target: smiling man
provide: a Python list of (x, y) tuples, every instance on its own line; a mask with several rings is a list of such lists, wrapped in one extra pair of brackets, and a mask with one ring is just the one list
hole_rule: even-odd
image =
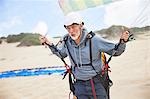
[[(41, 43), (46, 43), (54, 54), (61, 58), (65, 58), (65, 57), (69, 56), (71, 64), (71, 71), (74, 76), (75, 82), (73, 83), (74, 89), (74, 94), (77, 98), (78, 99), (109, 99), (108, 90), (106, 90), (101, 80), (101, 76), (102, 70), (104, 66), (102, 62), (102, 58), (101, 55), (103, 52), (112, 55), (117, 56), (121, 55), (125, 50), (125, 46), (126, 46), (125, 42), (128, 40), (129, 36), (129, 32), (127, 31), (123, 32), (120, 38), (120, 43), (118, 44), (120, 45), (109, 42), (106, 40), (97, 35), (92, 32), (88, 32), (84, 27), (84, 23), (82, 19), (78, 13), (71, 13), (66, 16), (66, 18), (64, 26), (68, 32), (68, 34), (64, 36), (64, 40), (62, 41), (61, 46), (59, 48), (49, 41), (46, 37), (42, 36), (41, 35), (40, 41), (41, 39)], [(115, 49), (116, 45), (118, 45), (118, 49)], [(110, 85), (106, 86), (109, 87), (109, 86)]]

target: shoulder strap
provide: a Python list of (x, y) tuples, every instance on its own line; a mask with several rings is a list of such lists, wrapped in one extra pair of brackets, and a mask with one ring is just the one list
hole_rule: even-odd
[(95, 33), (91, 31), (87, 34), (87, 39), (92, 39), (95, 35)]
[(96, 34), (91, 31), (87, 36), (87, 39), (89, 39), (89, 46), (90, 58), (90, 64), (95, 72), (97, 73), (95, 74), (99, 74), (96, 72), (96, 70), (93, 65), (92, 62), (92, 40), (91, 40), (95, 35)]
[(69, 35), (65, 36), (63, 40), (64, 40), (68, 53), (70, 57), (74, 64), (75, 65), (76, 65), (75, 61), (72, 56), (70, 51), (67, 45), (68, 36)]
[(92, 62), (92, 40), (91, 40), (95, 34), (91, 31), (87, 36), (87, 39), (89, 39), (89, 46), (90, 58), (90, 63), (93, 67)]

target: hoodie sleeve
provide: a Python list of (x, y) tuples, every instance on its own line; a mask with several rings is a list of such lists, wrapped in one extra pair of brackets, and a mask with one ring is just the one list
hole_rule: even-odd
[(125, 43), (121, 43), (115, 51), (115, 48), (118, 44), (119, 43), (115, 44), (97, 35), (93, 38), (95, 38), (94, 41), (94, 45), (95, 43), (98, 48), (100, 52), (104, 52), (110, 55), (115, 52), (116, 53), (112, 56), (118, 56), (122, 54), (125, 50), (126, 44)]
[(51, 48), (52, 53), (56, 55), (60, 58), (64, 58), (67, 57), (66, 49), (65, 46), (64, 42), (63, 42), (59, 44), (59, 47), (53, 44), (51, 45), (49, 45), (50, 50)]

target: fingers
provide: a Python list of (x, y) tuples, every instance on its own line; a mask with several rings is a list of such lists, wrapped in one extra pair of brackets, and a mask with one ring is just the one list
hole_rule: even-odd
[(128, 40), (129, 36), (129, 32), (127, 31), (125, 31), (123, 35), (123, 38), (126, 40)]
[(39, 39), (42, 45), (44, 45), (45, 41), (46, 43), (47, 41), (46, 37), (42, 36), (40, 36)]
[(126, 31), (122, 33), (121, 38), (122, 40), (123, 38), (124, 42), (127, 42), (130, 34), (129, 31)]
[(40, 36), (39, 39), (42, 40), (46, 38), (44, 36)]
[(52, 44), (51, 43), (45, 36), (40, 36), (39, 39), (42, 45), (47, 46), (48, 44)]
[(129, 35), (129, 31), (126, 31), (121, 34), (123, 35)]

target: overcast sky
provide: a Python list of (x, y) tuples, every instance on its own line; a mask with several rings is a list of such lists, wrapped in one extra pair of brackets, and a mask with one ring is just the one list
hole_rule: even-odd
[[(56, 0), (0, 0), (0, 36), (6, 36), (9, 34), (18, 34), (22, 32), (40, 32), (44, 33), (48, 32), (48, 35), (52, 37), (66, 34), (68, 32), (63, 28), (64, 18), (65, 18), (63, 13), (59, 6), (58, 1)], [(89, 31), (94, 30), (92, 31), (97, 30), (108, 27), (115, 24), (116, 25), (124, 25), (129, 27), (133, 26), (140, 27), (150, 25), (150, 0), (124, 0), (120, 1), (103, 6), (99, 6), (92, 8), (87, 9), (79, 12), (83, 18), (84, 22), (85, 22), (85, 26)]]

